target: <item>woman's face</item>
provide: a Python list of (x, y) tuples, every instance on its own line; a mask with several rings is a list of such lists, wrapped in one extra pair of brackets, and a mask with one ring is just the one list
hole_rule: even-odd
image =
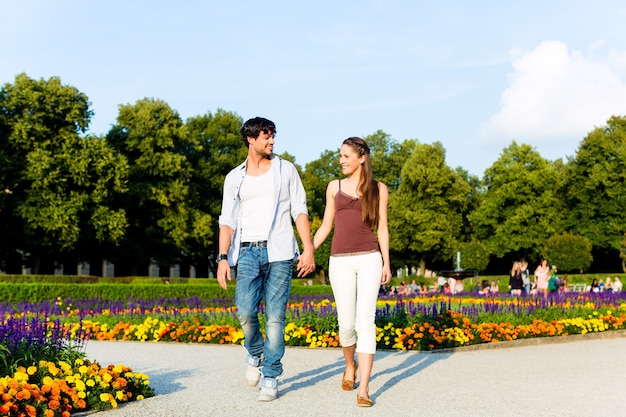
[(344, 175), (351, 175), (360, 168), (361, 165), (364, 161), (364, 157), (357, 154), (351, 146), (344, 144), (340, 150), (340, 164)]

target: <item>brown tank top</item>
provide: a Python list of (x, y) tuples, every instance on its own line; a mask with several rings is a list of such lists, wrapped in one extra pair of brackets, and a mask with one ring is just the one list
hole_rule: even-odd
[(334, 234), (331, 247), (331, 255), (337, 255), (364, 252), (372, 252), (379, 251), (379, 248), (376, 236), (371, 228), (364, 223), (361, 218), (362, 202), (361, 198), (355, 198), (341, 191), (341, 181), (339, 181), (339, 189), (334, 198), (335, 206), (335, 221)]

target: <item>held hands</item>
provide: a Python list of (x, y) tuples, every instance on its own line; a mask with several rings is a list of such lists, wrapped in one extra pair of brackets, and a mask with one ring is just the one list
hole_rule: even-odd
[(315, 266), (313, 251), (308, 251), (304, 250), (298, 258), (297, 271), (298, 269), (298, 277), (303, 277), (315, 271), (316, 267)]

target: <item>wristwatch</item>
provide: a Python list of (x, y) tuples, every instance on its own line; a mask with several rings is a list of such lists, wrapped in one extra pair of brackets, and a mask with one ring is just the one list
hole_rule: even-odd
[(223, 260), (227, 260), (228, 259), (228, 255), (226, 254), (218, 254), (216, 258), (216, 262), (218, 263)]

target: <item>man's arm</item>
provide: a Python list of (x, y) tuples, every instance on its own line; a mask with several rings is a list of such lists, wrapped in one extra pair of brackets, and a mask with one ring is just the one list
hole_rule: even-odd
[[(219, 254), (228, 254), (230, 247), (233, 234), (233, 230), (230, 226), (222, 225), (219, 230), (219, 241), (218, 239)], [(223, 289), (227, 289), (227, 284), (226, 280), (231, 280), (231, 271), (230, 266), (228, 260), (222, 260), (218, 262), (217, 269), (217, 280), (219, 284)]]

